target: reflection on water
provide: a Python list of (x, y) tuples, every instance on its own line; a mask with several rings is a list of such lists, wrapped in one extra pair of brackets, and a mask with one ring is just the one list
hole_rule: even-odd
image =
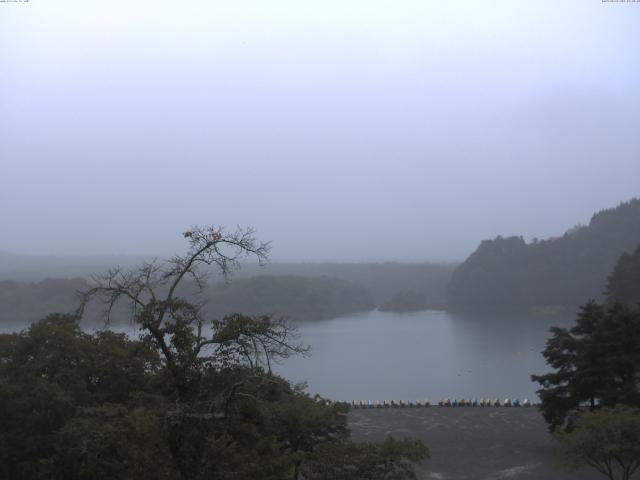
[[(426, 311), (408, 314), (398, 314), (374, 311), (329, 320), (302, 322), (297, 325), (303, 342), (311, 346), (311, 357), (292, 357), (274, 368), (277, 372), (294, 382), (306, 381), (312, 394), (316, 393), (338, 400), (429, 399), (433, 401), (443, 397), (514, 397), (535, 399), (537, 386), (529, 380), (532, 373), (542, 373), (548, 370), (541, 352), (549, 335), (548, 330), (551, 325), (567, 325), (573, 322), (573, 317), (553, 317), (518, 315), (463, 315), (437, 311)], [(113, 328), (137, 338), (138, 332), (131, 326)], [(3, 325), (2, 331), (20, 331), (25, 325)]]
[(441, 397), (521, 397), (536, 398), (537, 385), (530, 381), (530, 374), (546, 372), (548, 368), (540, 352), (544, 347), (550, 326), (570, 322), (572, 318), (542, 317), (519, 315), (462, 315), (436, 311), (427, 311), (408, 314), (397, 314), (374, 311), (325, 321), (306, 322), (297, 324), (303, 341), (312, 347), (312, 357), (288, 359), (275, 370), (293, 381), (308, 381), (309, 392), (340, 400), (364, 399), (437, 399)]

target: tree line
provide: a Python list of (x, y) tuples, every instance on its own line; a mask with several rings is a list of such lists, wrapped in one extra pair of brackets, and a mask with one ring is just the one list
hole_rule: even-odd
[(602, 300), (608, 276), (621, 254), (632, 252), (640, 242), (640, 199), (633, 199), (614, 208), (601, 211), (593, 215), (588, 225), (575, 227), (566, 232), (562, 237), (527, 242), (521, 237), (498, 237), (493, 240), (485, 240), (455, 271), (448, 286), (447, 301), (450, 309), (527, 309), (539, 307), (562, 306), (573, 309), (590, 298)]
[[(368, 290), (361, 286), (338, 278), (262, 275), (227, 282), (223, 281), (207, 286), (205, 294), (209, 301), (202, 307), (210, 317), (221, 318), (228, 314), (242, 311), (247, 314), (272, 313), (292, 319), (323, 319), (375, 309), (375, 305)], [(0, 323), (9, 324), (17, 328), (44, 317), (49, 312), (72, 312), (78, 304), (77, 292), (89, 288), (90, 282), (84, 279), (47, 279), (37, 282), (0, 281), (0, 303), (2, 307), (0, 314)], [(101, 320), (98, 309), (92, 308), (84, 314), (85, 324), (99, 324)], [(186, 278), (180, 289), (180, 294), (189, 299), (197, 287)], [(120, 323), (127, 320), (127, 310), (117, 306), (112, 315), (113, 323)]]
[[(424, 264), (318, 264), (271, 264), (266, 268), (245, 264), (234, 276), (234, 282), (226, 282), (213, 268), (206, 293), (209, 303), (204, 307), (210, 316), (222, 318), (226, 314), (240, 311), (252, 314), (268, 312), (294, 319), (327, 319), (358, 312), (370, 311), (380, 306), (393, 311), (421, 308), (443, 308), (445, 287), (453, 270), (454, 265)], [(0, 280), (0, 323), (17, 327), (42, 318), (49, 312), (71, 312), (77, 304), (76, 292), (87, 288), (90, 280), (79, 278), (46, 278), (32, 281)], [(100, 320), (95, 311), (90, 309), (83, 320), (87, 323), (96, 323)], [(188, 278), (181, 285), (183, 294), (188, 297), (194, 289)], [(126, 319), (126, 311), (115, 310), (113, 320)], [(63, 275), (64, 269), (51, 272)], [(135, 268), (125, 263), (125, 269)], [(412, 297), (407, 305), (407, 294)], [(84, 272), (89, 279), (89, 272)]]
[[(229, 275), (247, 255), (264, 261), (269, 246), (256, 241), (251, 230), (228, 231), (213, 227), (194, 227), (183, 234), (189, 245), (187, 253), (162, 262), (148, 261), (132, 269), (114, 268), (95, 278), (82, 293), (80, 306), (75, 314), (52, 314), (19, 333), (0, 335), (0, 478), (15, 479), (148, 479), (193, 480), (209, 478), (240, 479), (415, 479), (414, 465), (428, 456), (428, 450), (420, 441), (388, 439), (383, 442), (352, 442), (345, 418), (348, 406), (305, 394), (304, 385), (292, 385), (272, 372), (272, 363), (292, 355), (306, 355), (307, 349), (285, 321), (269, 316), (253, 316), (238, 313), (213, 321), (204, 312), (207, 267), (215, 267), (224, 275)], [(99, 304), (107, 322), (117, 308), (125, 308), (141, 335), (136, 340), (107, 330), (89, 334), (80, 329), (79, 320), (87, 307)], [(199, 290), (186, 299), (180, 292), (187, 278)]]
[(567, 328), (554, 327), (543, 354), (553, 371), (542, 375), (532, 375), (532, 380), (540, 384), (539, 394), (543, 416), (560, 444), (563, 463), (573, 469), (587, 464), (610, 479), (629, 480), (640, 467), (640, 244), (632, 254), (622, 254), (608, 278), (607, 296), (604, 302), (589, 301), (581, 307), (574, 326)]

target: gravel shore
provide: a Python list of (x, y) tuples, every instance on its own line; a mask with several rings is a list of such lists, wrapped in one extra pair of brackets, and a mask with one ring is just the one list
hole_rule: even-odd
[(380, 440), (389, 435), (399, 438), (409, 437), (422, 439), (429, 448), (431, 457), (418, 468), (418, 479), (453, 480), (498, 480), (502, 479), (553, 480), (596, 480), (605, 478), (600, 474), (588, 468), (572, 473), (560, 469), (557, 460), (555, 443), (547, 431), (546, 423), (536, 408), (429, 407), (425, 408), (404, 408), (354, 409), (348, 414), (354, 440)]

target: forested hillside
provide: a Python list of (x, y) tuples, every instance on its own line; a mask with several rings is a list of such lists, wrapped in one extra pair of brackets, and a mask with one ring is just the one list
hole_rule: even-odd
[(632, 254), (626, 253), (621, 256), (611, 274), (608, 278), (607, 293), (610, 300), (616, 301), (627, 304), (640, 303), (640, 243)]
[(269, 314), (283, 315), (295, 319), (324, 319), (346, 314), (371, 310), (376, 307), (367, 289), (359, 285), (340, 279), (325, 277), (278, 276), (264, 275), (234, 281), (229, 284), (219, 285), (211, 289), (207, 295), (211, 300), (206, 307), (208, 313), (218, 318), (230, 313), (242, 312), (250, 315)]
[[(230, 284), (224, 284), (216, 273), (212, 271), (211, 286), (207, 293), (210, 315), (219, 315), (233, 311), (252, 313), (275, 313), (295, 318), (325, 318), (369, 310), (393, 301), (407, 292), (413, 292), (422, 297), (422, 303), (429, 306), (440, 306), (444, 305), (446, 286), (456, 265), (431, 263), (407, 264), (389, 262), (385, 263), (274, 263), (261, 267), (244, 263)], [(0, 254), (0, 322), (18, 324), (38, 320), (52, 312), (69, 312), (76, 308), (75, 292), (86, 287), (86, 280), (92, 275), (108, 269), (108, 257), (35, 257)], [(136, 257), (113, 257), (114, 263), (126, 268), (140, 259)], [(87, 315), (95, 319), (94, 311)]]
[(87, 282), (81, 278), (73, 279), (45, 279), (39, 282), (0, 281), (0, 324), (15, 326), (19, 326), (42, 319), (52, 312), (69, 313), (77, 308), (79, 302), (76, 292), (82, 289), (88, 288)]
[[(212, 321), (201, 307), (201, 297), (193, 297), (194, 285), (203, 289), (208, 274), (197, 267), (215, 264), (226, 279), (241, 257), (252, 256), (264, 262), (269, 246), (253, 238), (251, 229), (229, 232), (217, 227), (195, 227), (183, 235), (188, 241), (187, 253), (163, 262), (143, 263), (130, 270), (115, 268), (95, 277), (78, 296), (81, 314), (91, 305), (123, 306), (125, 314), (119, 317), (140, 332), (137, 339), (105, 329), (88, 334), (76, 315), (52, 314), (17, 333), (0, 333), (0, 478), (10, 480), (118, 480), (288, 479), (416, 478), (413, 466), (428, 457), (428, 450), (420, 440), (372, 442), (353, 442), (347, 424), (348, 404), (331, 402), (304, 392), (304, 384), (294, 385), (271, 370), (274, 363), (309, 351), (285, 320), (264, 315), (254, 317), (236, 313)], [(301, 295), (309, 289), (333, 291), (332, 279), (321, 279), (319, 285), (294, 279)], [(262, 278), (257, 283), (268, 286), (280, 279)]]
[(402, 263), (392, 262), (372, 263), (271, 263), (262, 268), (252, 265), (244, 265), (237, 278), (262, 274), (275, 275), (290, 275), (310, 277), (326, 276), (345, 280), (366, 287), (376, 305), (381, 305), (391, 300), (394, 296), (412, 291), (424, 296), (426, 302), (430, 305), (441, 305), (445, 303), (447, 285), (457, 264), (424, 262), (420, 263)]
[(432, 304), (427, 303), (425, 296), (412, 291), (402, 292), (395, 295), (389, 300), (381, 305), (378, 309), (384, 312), (396, 312), (400, 313), (407, 312), (412, 312), (429, 309), (438, 309), (442, 308), (442, 305)]
[(618, 206), (594, 214), (588, 226), (571, 228), (562, 237), (538, 240), (528, 243), (521, 237), (501, 237), (483, 241), (474, 253), (456, 269), (452, 276), (447, 293), (449, 309), (481, 308), (486, 309), (507, 308), (524, 309), (552, 306), (565, 306), (571, 308), (581, 304), (587, 299), (599, 299), (604, 293), (608, 277), (621, 255), (633, 251), (640, 242), (640, 199), (633, 199)]
[[(372, 310), (375, 305), (367, 289), (356, 284), (339, 279), (327, 277), (273, 276), (266, 275), (239, 279), (228, 284), (216, 283), (207, 288), (203, 297), (208, 299), (203, 311), (211, 318), (222, 318), (225, 314), (241, 312), (248, 314), (271, 314), (297, 319), (318, 319), (329, 318), (356, 312)], [(78, 306), (77, 291), (89, 288), (85, 279), (46, 279), (39, 282), (0, 281), (0, 323), (7, 325), (21, 325), (41, 319), (51, 312), (72, 313)], [(84, 316), (87, 323), (100, 323), (100, 307), (94, 306)], [(129, 313), (120, 307), (114, 310), (111, 320), (117, 323)], [(187, 284), (181, 293), (188, 297), (196, 288)]]

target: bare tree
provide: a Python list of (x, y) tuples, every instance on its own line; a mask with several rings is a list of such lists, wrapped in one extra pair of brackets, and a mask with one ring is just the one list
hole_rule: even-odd
[[(114, 268), (93, 278), (93, 285), (87, 290), (80, 293), (81, 304), (79, 314), (83, 313), (87, 304), (95, 298), (103, 302), (105, 321), (109, 323), (114, 307), (121, 302), (129, 307), (130, 319), (152, 338), (161, 352), (169, 369), (176, 373), (192, 366), (197, 362), (244, 362), (253, 368), (265, 366), (270, 374), (272, 361), (297, 353), (304, 353), (308, 350), (295, 342), (296, 336), (283, 320), (266, 316), (252, 317), (236, 314), (211, 322), (211, 333), (207, 335), (202, 310), (204, 303), (200, 296), (204, 289), (211, 271), (216, 269), (226, 280), (239, 266), (242, 258), (255, 257), (261, 265), (268, 259), (269, 244), (259, 242), (255, 239), (253, 230), (239, 227), (230, 234), (223, 227), (195, 226), (182, 234), (189, 244), (188, 252), (160, 262), (156, 259), (129, 270)], [(196, 300), (180, 297), (180, 291), (186, 281), (195, 286)]]
[(203, 347), (209, 343), (216, 345), (212, 356), (206, 358), (219, 359), (227, 359), (232, 362), (239, 360), (243, 361), (252, 368), (264, 366), (270, 375), (272, 371), (272, 362), (296, 354), (304, 354), (308, 353), (308, 347), (304, 347), (297, 343), (299, 339), (298, 333), (282, 318), (274, 318), (268, 315), (253, 317), (240, 314), (227, 315), (222, 321), (216, 320), (213, 323), (214, 336), (209, 340), (202, 343)]

